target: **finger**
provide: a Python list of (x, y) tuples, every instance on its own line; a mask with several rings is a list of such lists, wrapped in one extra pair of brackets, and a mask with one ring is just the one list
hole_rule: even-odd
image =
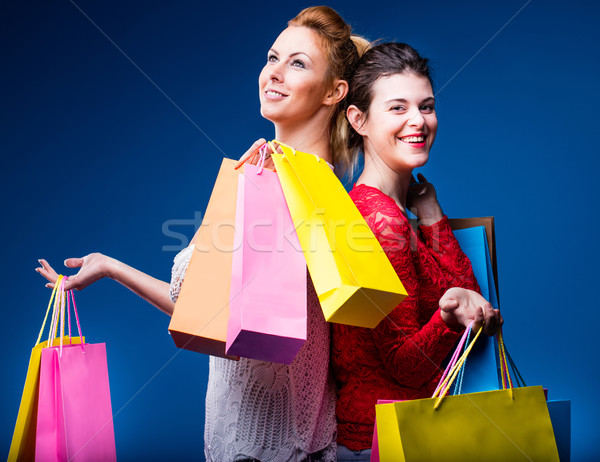
[(51, 289), (54, 289), (54, 284), (52, 283), (48, 283), (44, 286)]
[(58, 276), (56, 272), (49, 264), (45, 259), (39, 259), (38, 261), (42, 267), (43, 270), (48, 274), (53, 277), (55, 281)]
[(82, 266), (84, 262), (84, 258), (69, 258), (64, 261), (64, 265), (69, 268), (75, 268), (80, 267)]
[(484, 323), (484, 333), (489, 336), (494, 335), (498, 328), (498, 322), (496, 310), (495, 311), (491, 305), (488, 303), (483, 306), (484, 316), (485, 316)]
[(265, 139), (261, 138), (254, 142), (250, 149), (246, 151), (242, 157), (240, 159), (238, 163), (235, 167), (236, 170), (240, 168), (244, 163), (252, 157), (254, 157), (258, 152), (261, 146), (266, 143)]
[(473, 329), (474, 331), (478, 331), (484, 324), (484, 311), (482, 307), (478, 307), (476, 310), (475, 315), (473, 319)]
[(56, 281), (59, 276), (55, 274), (57, 273), (52, 274), (42, 268), (35, 268), (36, 272), (46, 279), (51, 283), (57, 282)]

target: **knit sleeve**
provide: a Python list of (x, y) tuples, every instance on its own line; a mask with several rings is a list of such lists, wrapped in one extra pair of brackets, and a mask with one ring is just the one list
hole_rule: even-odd
[(185, 275), (190, 262), (191, 257), (195, 247), (193, 243), (191, 245), (183, 249), (175, 256), (172, 270), (169, 294), (171, 299), (174, 303), (177, 301)]

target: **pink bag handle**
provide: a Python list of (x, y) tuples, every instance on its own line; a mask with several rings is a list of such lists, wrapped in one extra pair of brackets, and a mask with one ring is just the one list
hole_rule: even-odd
[[(60, 275), (55, 283), (55, 284), (51, 294), (44, 320), (37, 339), (35, 345), (39, 344), (41, 340), (42, 336), (48, 317), (50, 311), (50, 307), (52, 306), (59, 284), (62, 279), (62, 275)], [(53, 315), (54, 317), (54, 312)]]
[[(470, 352), (483, 329), (482, 326), (463, 353), (443, 380), (441, 380), (432, 397), (433, 398), (438, 397), (438, 398), (434, 405), (434, 409), (437, 410), (443, 398), (445, 397), (464, 364)], [(502, 374), (502, 383), (503, 389), (507, 389), (507, 382), (510, 388), (510, 393), (511, 399), (514, 399), (513, 385), (507, 365), (505, 348), (501, 329), (499, 329), (497, 335), (499, 349), (498, 353), (501, 364)], [(460, 351), (460, 347), (456, 349)]]
[(58, 324), (60, 320), (60, 316), (62, 309), (61, 304), (64, 300), (64, 291), (63, 287), (64, 283), (64, 276), (60, 275), (63, 276), (54, 283), (58, 288), (54, 301), (52, 317), (51, 323), (48, 335), (47, 346), (53, 346), (54, 340), (57, 336)]
[(80, 344), (83, 352), (85, 352), (84, 348), (83, 335), (81, 330), (79, 318), (77, 309), (74, 296), (73, 289), (67, 290), (67, 303), (68, 307), (67, 310), (69, 314), (69, 339), (71, 343), (71, 333), (70, 318), (70, 314), (69, 293), (72, 302), (77, 326), (80, 339)]
[(65, 314), (65, 309), (67, 312), (67, 319), (69, 340), (69, 344), (72, 344), (71, 335), (70, 308), (70, 302), (72, 302), (79, 334), (81, 347), (84, 352), (83, 337), (78, 314), (74, 297), (73, 290), (64, 291), (64, 286), (68, 278), (60, 274), (56, 281), (49, 301), (44, 320), (36, 341), (36, 346), (40, 343), (43, 333), (50, 311), (50, 307), (53, 307), (48, 338), (46, 345), (52, 347), (57, 335), (59, 321), (61, 325), (60, 346), (62, 355), (62, 349), (64, 332)]
[(443, 383), (447, 376), (449, 372), (456, 364), (460, 356), (460, 354), (470, 334), (472, 328), (473, 320), (465, 330), (461, 338), (459, 343), (454, 352), (452, 357), (449, 362), (434, 392), (433, 397), (437, 396)]
[(263, 170), (265, 161), (266, 161), (267, 155), (268, 144), (264, 143), (259, 149), (259, 159), (257, 163), (258, 170), (256, 174), (261, 175)]

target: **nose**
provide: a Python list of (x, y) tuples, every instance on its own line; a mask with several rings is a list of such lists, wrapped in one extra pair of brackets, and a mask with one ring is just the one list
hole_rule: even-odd
[(407, 123), (408, 123), (409, 126), (418, 127), (422, 127), (424, 124), (425, 119), (419, 110), (416, 110), (410, 117)]
[(278, 82), (282, 82), (283, 80), (283, 73), (282, 64), (284, 63), (278, 62), (276, 63), (272, 63), (269, 67), (269, 80), (271, 81)]

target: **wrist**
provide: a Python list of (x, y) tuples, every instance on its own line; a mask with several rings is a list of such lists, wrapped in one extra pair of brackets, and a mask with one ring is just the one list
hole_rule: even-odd
[(418, 220), (418, 224), (424, 226), (430, 226), (439, 221), (444, 217), (444, 214), (438, 202), (424, 206), (419, 207), (417, 215)]
[(102, 277), (106, 277), (110, 278), (114, 280), (118, 280), (119, 268), (119, 264), (120, 262), (110, 257), (105, 255), (101, 255), (101, 262), (100, 264)]
[(447, 312), (441, 309), (439, 311), (440, 317), (447, 327), (449, 329), (453, 331), (459, 333), (463, 331), (463, 327), (453, 312)]

